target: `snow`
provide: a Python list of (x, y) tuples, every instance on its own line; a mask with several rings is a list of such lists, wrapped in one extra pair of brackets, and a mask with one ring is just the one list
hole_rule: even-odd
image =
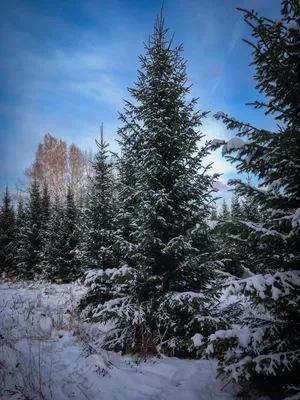
[(293, 216), (292, 217), (292, 227), (295, 228), (300, 226), (300, 208), (298, 208), (295, 212)]
[(222, 153), (223, 155), (233, 150), (237, 150), (242, 148), (245, 144), (245, 142), (241, 139), (237, 137), (233, 137), (224, 145), (222, 149)]
[(227, 143), (223, 140), (219, 139), (213, 139), (211, 142), (210, 146), (212, 146), (221, 145)]
[(280, 238), (283, 240), (285, 240), (289, 237), (286, 235), (282, 234), (279, 232), (274, 230), (268, 229), (262, 226), (262, 224), (258, 223), (254, 223), (250, 221), (245, 221), (239, 220), (239, 224), (240, 223), (256, 231), (256, 232), (260, 232), (263, 233), (264, 236), (275, 236)]
[(207, 220), (206, 223), (210, 230), (211, 228), (212, 230), (215, 229), (215, 228), (218, 224), (219, 222), (215, 220)]
[(299, 27), (296, 22), (291, 22), (287, 28), (289, 31), (294, 30), (298, 30), (299, 28)]
[(296, 393), (298, 394), (287, 397), (286, 398), (285, 400), (300, 400), (300, 393)]
[(201, 347), (203, 344), (203, 336), (201, 334), (197, 333), (190, 339), (193, 341), (194, 345), (194, 347)]
[[(79, 284), (58, 285), (34, 283), (1, 283), (0, 289), (0, 396), (2, 400), (49, 399), (65, 400), (70, 399), (132, 400), (153, 399), (195, 400), (222, 399), (234, 400), (235, 389), (232, 383), (221, 390), (225, 383), (215, 378), (217, 366), (216, 362), (205, 360), (184, 360), (168, 357), (143, 359), (137, 356), (125, 356), (112, 352), (105, 351), (97, 344), (103, 333), (103, 326), (99, 324), (87, 324), (77, 318), (76, 305), (87, 289)], [(192, 339), (196, 346), (201, 345), (202, 336), (199, 332)]]
[(291, 293), (291, 288), (300, 286), (300, 271), (294, 270), (296, 271), (278, 272), (272, 275), (268, 274), (264, 275), (260, 274), (248, 277), (249, 278), (229, 282), (226, 284), (227, 286), (226, 294), (237, 294), (243, 292), (256, 293), (261, 299), (265, 299), (266, 295), (265, 292), (270, 288), (272, 294), (271, 298), (276, 301), (281, 297), (289, 296)]
[(250, 127), (246, 125), (245, 127), (244, 125), (241, 131), (242, 133), (246, 134), (250, 132), (251, 130), (251, 128)]
[(182, 301), (198, 298), (205, 298), (205, 297), (202, 293), (198, 293), (190, 291), (185, 291), (187, 292), (171, 292), (170, 297), (172, 300), (181, 302)]
[(253, 331), (248, 328), (241, 328), (243, 329), (220, 330), (209, 336), (209, 340), (212, 341), (219, 339), (237, 338), (240, 348), (247, 348), (251, 343), (254, 348), (258, 346), (263, 340), (264, 329), (259, 328)]

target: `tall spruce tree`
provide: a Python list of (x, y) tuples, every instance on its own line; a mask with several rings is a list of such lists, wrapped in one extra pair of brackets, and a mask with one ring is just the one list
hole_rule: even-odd
[(67, 195), (66, 198), (65, 207), (62, 225), (62, 247), (63, 251), (61, 255), (62, 260), (62, 264), (59, 273), (59, 278), (65, 282), (73, 281), (78, 278), (81, 272), (81, 265), (76, 251), (78, 248), (80, 236), (79, 231), (79, 218), (77, 206), (75, 202), (74, 195), (71, 191), (71, 187), (68, 187)]
[(214, 204), (211, 209), (210, 219), (213, 221), (217, 221), (218, 219), (218, 210), (216, 204)]
[(51, 209), (50, 202), (50, 195), (48, 187), (49, 186), (45, 183), (43, 187), (43, 191), (41, 199), (41, 206), (42, 222), (42, 226), (41, 226), (43, 231), (46, 232), (48, 223), (49, 222)]
[(93, 166), (94, 172), (86, 205), (83, 211), (83, 233), (80, 254), (84, 269), (91, 269), (95, 268), (102, 269), (111, 268), (116, 266), (116, 259), (112, 246), (115, 242), (114, 237), (114, 220), (116, 211), (115, 185), (113, 174), (114, 165), (110, 157), (108, 146), (102, 139), (101, 142), (95, 141), (98, 147), (98, 151), (93, 162)]
[(235, 236), (236, 240), (240, 239), (237, 237), (238, 231), (237, 226), (234, 222), (236, 218), (241, 217), (241, 208), (237, 195), (232, 198), (230, 209), (225, 198), (223, 199), (218, 217), (218, 223), (214, 224), (212, 233), (215, 241), (215, 252), (214, 250), (215, 259), (220, 261), (222, 263), (224, 272), (236, 276), (242, 276), (244, 272), (244, 267), (240, 255), (237, 251), (237, 245), (232, 241)]
[(29, 255), (28, 264), (28, 270), (30, 270), (34, 273), (38, 274), (41, 272), (40, 265), (41, 257), (41, 253), (43, 245), (42, 234), (42, 229), (43, 215), (42, 204), (39, 185), (35, 179), (34, 179), (29, 190), (29, 211), (27, 231), (28, 238), (27, 243), (29, 247), (28, 250)]
[(116, 248), (117, 237), (116, 224), (117, 203), (116, 190), (115, 165), (108, 149), (108, 144), (103, 141), (103, 131), (101, 131), (101, 142), (96, 141), (98, 149), (93, 162), (93, 175), (91, 179), (89, 191), (86, 203), (82, 213), (82, 234), (80, 244), (77, 253), (82, 265), (82, 270), (87, 272), (85, 275), (85, 283), (91, 288), (81, 302), (81, 308), (85, 308), (85, 312), (92, 310), (113, 290), (108, 280), (104, 279), (103, 271), (119, 266), (118, 252)]
[(231, 213), (231, 219), (233, 220), (242, 218), (242, 209), (239, 197), (237, 194), (233, 194), (231, 202), (231, 210), (230, 215)]
[(51, 214), (51, 204), (50, 195), (47, 183), (45, 183), (43, 187), (43, 189), (41, 197), (41, 230), (40, 234), (42, 243), (41, 246), (39, 263), (40, 261), (39, 269), (42, 274), (43, 274), (45, 267), (46, 260), (45, 259), (45, 250), (47, 234), (47, 231), (49, 227), (49, 223)]
[(58, 196), (57, 195), (51, 208), (51, 218), (49, 222), (47, 231), (46, 231), (44, 240), (45, 244), (42, 266), (43, 267), (42, 276), (52, 281), (56, 280), (61, 279), (61, 271), (63, 271), (64, 264), (63, 255), (64, 249), (63, 232), (64, 228), (63, 224), (64, 218), (64, 213), (63, 206)]
[(39, 186), (36, 180), (34, 178), (29, 189), (29, 194), (28, 203), (24, 209), (25, 214), (22, 218), (22, 222), (18, 228), (18, 237), (17, 248), (15, 258), (16, 268), (28, 278), (30, 279), (36, 276), (39, 276), (42, 271), (43, 247), (43, 219), (42, 200)]
[(26, 210), (23, 198), (21, 195), (18, 200), (17, 210), (16, 215), (16, 226), (19, 227), (25, 219), (26, 215)]
[(15, 272), (19, 277), (24, 278), (28, 278), (32, 275), (28, 269), (30, 257), (29, 250), (30, 246), (29, 245), (28, 229), (29, 219), (29, 210), (27, 204), (25, 204), (23, 199), (20, 195), (18, 202), (16, 218), (16, 247), (14, 265), (15, 263)]
[(5, 273), (12, 274), (13, 272), (14, 264), (15, 242), (16, 236), (15, 217), (15, 213), (13, 207), (11, 203), (11, 199), (8, 187), (6, 187), (5, 193), (3, 198), (3, 202), (2, 206), (0, 210), (0, 273), (7, 272)]
[[(263, 215), (257, 203), (253, 201), (252, 196), (247, 195), (242, 198), (241, 206), (242, 218), (244, 221), (259, 222), (263, 217)], [(246, 179), (247, 184), (251, 187), (251, 178), (248, 176)]]
[(201, 345), (201, 339), (218, 326), (225, 326), (222, 317), (215, 318), (210, 312), (210, 302), (212, 295), (208, 287), (214, 275), (214, 266), (209, 257), (212, 243), (206, 221), (210, 213), (209, 203), (214, 179), (202, 165), (203, 159), (209, 152), (206, 146), (198, 148), (204, 136), (196, 130), (207, 113), (195, 112), (196, 99), (187, 102), (186, 97), (191, 91), (187, 85), (186, 64), (182, 56), (182, 45), (173, 48), (172, 40), (168, 40), (162, 14), (157, 19), (153, 34), (145, 46), (146, 54), (140, 57), (142, 68), (135, 88), (128, 90), (136, 102), (126, 102), (125, 112), (119, 116), (124, 125), (119, 131), (122, 149), (121, 174), (121, 219), (124, 223), (120, 230), (122, 236), (120, 246), (126, 264), (120, 268), (101, 273), (101, 280), (111, 282), (111, 293), (103, 297), (93, 316), (102, 320), (113, 319), (117, 328), (110, 331), (106, 339), (107, 346), (124, 349), (135, 347), (143, 351), (170, 348), (176, 353), (194, 351)]
[(52, 208), (51, 216), (45, 238), (44, 264), (44, 274), (46, 278), (53, 281), (68, 282), (76, 280), (79, 276), (81, 272), (80, 261), (77, 256), (77, 251), (80, 237), (79, 230), (79, 218), (77, 206), (72, 192), (70, 187), (68, 187), (65, 201), (63, 205), (58, 197), (57, 197)]
[(221, 209), (219, 215), (219, 217), (220, 219), (225, 221), (230, 219), (230, 212), (227, 201), (223, 198)]
[[(232, 282), (229, 287), (229, 291), (235, 294), (243, 293), (249, 297), (253, 305), (253, 311), (242, 328), (229, 331), (217, 332), (212, 336), (209, 351), (221, 361), (221, 370), (236, 380), (251, 379), (280, 398), (288, 397), (294, 399), (300, 399), (300, 310), (299, 306), (300, 290), (300, 180), (299, 170), (300, 160), (300, 110), (299, 106), (300, 90), (299, 70), (300, 54), (300, 4), (298, 0), (283, 0), (281, 18), (275, 21), (260, 17), (254, 11), (250, 12), (243, 10), (246, 23), (252, 28), (254, 43), (250, 43), (253, 48), (253, 64), (256, 70), (257, 89), (266, 96), (264, 101), (258, 101), (253, 104), (257, 108), (264, 108), (267, 114), (273, 114), (279, 123), (277, 132), (259, 129), (248, 123), (242, 123), (222, 113), (217, 113), (217, 118), (221, 118), (228, 128), (238, 130), (237, 137), (223, 144), (223, 153), (227, 153), (229, 160), (237, 163), (237, 170), (242, 173), (251, 173), (259, 179), (260, 185), (256, 187), (240, 180), (233, 180), (237, 192), (243, 196), (247, 196), (265, 212), (262, 222), (244, 223), (249, 230), (249, 237), (257, 243), (247, 255), (252, 269), (261, 274)], [(245, 136), (248, 140), (243, 143), (241, 137)]]

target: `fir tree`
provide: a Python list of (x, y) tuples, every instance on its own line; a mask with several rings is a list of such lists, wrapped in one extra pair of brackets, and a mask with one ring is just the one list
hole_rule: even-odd
[(242, 215), (242, 210), (239, 198), (240, 197), (236, 194), (235, 193), (232, 197), (231, 204), (231, 219), (233, 220), (237, 219), (241, 219)]
[(30, 259), (29, 248), (30, 248), (28, 232), (29, 220), (29, 210), (22, 197), (20, 196), (18, 203), (16, 219), (16, 241), (15, 262), (14, 260), (16, 274), (20, 277), (25, 278), (31, 277), (31, 273), (28, 269)]
[(50, 218), (50, 213), (51, 209), (50, 204), (50, 195), (49, 191), (48, 186), (47, 184), (44, 184), (42, 197), (41, 200), (41, 208), (42, 220), (42, 224), (41, 226), (43, 231), (46, 232), (48, 223)]
[(210, 218), (212, 221), (217, 221), (218, 219), (218, 213), (217, 206), (214, 204), (211, 209), (211, 213)]
[(58, 196), (56, 196), (51, 212), (51, 218), (49, 222), (45, 237), (45, 244), (43, 262), (43, 270), (42, 275), (49, 280), (54, 281), (58, 279), (61, 279), (61, 275), (64, 269), (64, 261), (62, 256), (64, 251), (63, 230), (64, 212), (63, 207), (60, 200)]
[[(218, 218), (218, 223), (215, 225), (212, 233), (215, 241), (215, 252), (214, 250), (215, 260), (219, 260), (222, 264), (222, 269), (226, 274), (230, 274), (234, 276), (242, 276), (244, 272), (244, 266), (241, 254), (236, 250), (239, 246), (239, 231), (236, 224), (234, 222), (237, 217), (241, 217), (241, 209), (238, 197), (233, 197), (231, 205), (231, 212), (227, 202), (224, 197), (223, 199)], [(236, 243), (232, 240), (235, 238)]]
[(114, 319), (117, 328), (110, 331), (106, 341), (107, 347), (126, 349), (135, 346), (143, 351), (171, 348), (178, 353), (196, 350), (201, 344), (201, 339), (217, 326), (225, 326), (222, 318), (214, 318), (210, 311), (212, 295), (208, 287), (214, 275), (214, 264), (209, 261), (209, 254), (212, 246), (206, 221), (210, 213), (209, 203), (214, 179), (202, 165), (203, 158), (208, 154), (208, 147), (197, 148), (204, 135), (195, 130), (207, 113), (195, 112), (196, 98), (187, 103), (184, 98), (191, 92), (187, 84), (186, 63), (181, 55), (182, 46), (172, 48), (172, 41), (167, 41), (162, 15), (155, 24), (154, 33), (146, 46), (146, 54), (140, 57), (142, 68), (135, 88), (129, 90), (138, 105), (126, 101), (125, 111), (120, 117), (124, 125), (119, 131), (122, 150), (121, 172), (121, 220), (125, 222), (121, 230), (120, 247), (126, 262), (121, 268), (105, 271), (98, 274), (100, 280), (112, 282), (110, 293), (106, 293), (93, 315), (101, 320)]
[(65, 282), (74, 281), (80, 274), (80, 262), (77, 256), (76, 251), (78, 247), (80, 235), (79, 234), (79, 221), (78, 210), (75, 201), (74, 197), (69, 186), (68, 188), (65, 207), (62, 225), (62, 230), (61, 234), (62, 238), (62, 245), (63, 251), (61, 255), (62, 261), (61, 267), (59, 273), (59, 278)]
[(228, 205), (224, 197), (223, 200), (219, 216), (220, 219), (225, 221), (230, 219), (230, 213)]
[(98, 150), (93, 163), (94, 174), (92, 180), (90, 189), (87, 200), (87, 203), (83, 212), (83, 233), (81, 249), (81, 256), (84, 269), (99, 268), (104, 269), (116, 266), (116, 258), (111, 246), (115, 243), (114, 236), (114, 222), (116, 207), (116, 200), (114, 196), (115, 187), (113, 175), (113, 164), (109, 157), (108, 145), (101, 139), (101, 143), (97, 142)]
[(26, 215), (26, 210), (23, 198), (21, 195), (18, 200), (17, 210), (16, 217), (16, 226), (18, 227), (22, 224), (25, 219)]
[(40, 266), (42, 246), (43, 246), (42, 235), (42, 229), (43, 215), (42, 204), (41, 200), (40, 189), (36, 180), (33, 180), (29, 192), (29, 216), (28, 220), (27, 233), (28, 236), (27, 243), (29, 247), (27, 250), (29, 254), (28, 264), (28, 269), (38, 274), (41, 272)]
[(11, 203), (11, 199), (8, 187), (6, 187), (5, 193), (3, 199), (3, 203), (0, 212), (0, 273), (7, 272), (8, 274), (12, 274), (14, 265), (15, 239), (16, 235), (15, 219), (15, 215), (13, 207)]
[(25, 215), (18, 231), (18, 239), (16, 255), (15, 257), (16, 267), (19, 271), (23, 271), (27, 278), (31, 279), (35, 276), (40, 274), (42, 265), (41, 263), (43, 251), (43, 232), (42, 228), (43, 218), (41, 197), (39, 187), (36, 180), (33, 180), (29, 189), (29, 195), (28, 204), (25, 209)]
[(41, 274), (44, 271), (46, 262), (45, 257), (45, 253), (44, 253), (46, 242), (47, 232), (50, 219), (51, 209), (50, 198), (50, 194), (48, 189), (48, 185), (45, 183), (43, 187), (43, 190), (41, 198), (41, 230), (40, 234), (42, 243), (41, 246), (40, 254), (39, 259), (40, 257), (40, 263), (39, 267)]
[(114, 176), (114, 172), (115, 166), (108, 150), (108, 144), (104, 143), (102, 135), (100, 143), (96, 141), (98, 147), (98, 151), (95, 156), (93, 164), (94, 173), (91, 182), (86, 205), (83, 210), (82, 215), (82, 236), (78, 252), (78, 256), (81, 261), (83, 270), (89, 270), (86, 281), (91, 288), (80, 304), (83, 309), (88, 305), (90, 309), (97, 305), (102, 297), (111, 290), (107, 282), (102, 283), (102, 278), (97, 276), (102, 274), (104, 270), (118, 266), (118, 253), (115, 247), (117, 239), (115, 219), (117, 210), (116, 206), (117, 202), (116, 193), (116, 180)]
[[(262, 274), (232, 282), (228, 290), (236, 294), (242, 293), (250, 297), (253, 304), (253, 310), (247, 320), (248, 326), (235, 330), (218, 332), (211, 337), (211, 345), (208, 350), (221, 360), (221, 371), (226, 373), (236, 380), (251, 379), (283, 398), (289, 389), (293, 399), (300, 399), (300, 381), (299, 377), (300, 361), (300, 316), (299, 309), (300, 287), (300, 221), (300, 177), (299, 173), (300, 157), (299, 91), (300, 5), (299, 0), (283, 0), (282, 5), (282, 18), (275, 21), (259, 17), (257, 13), (244, 11), (244, 19), (252, 29), (252, 36), (256, 39), (252, 46), (256, 73), (257, 89), (266, 95), (266, 100), (253, 103), (256, 108), (264, 108), (267, 114), (273, 114), (279, 123), (277, 132), (258, 129), (249, 123), (243, 123), (222, 113), (218, 113), (217, 117), (222, 118), (228, 129), (238, 129), (237, 137), (223, 144), (223, 153), (227, 153), (230, 161), (237, 161), (238, 172), (254, 174), (260, 181), (258, 188), (236, 179), (232, 183), (240, 195), (248, 197), (261, 208), (265, 215), (261, 222), (249, 222), (243, 223), (249, 231), (249, 237), (257, 243), (247, 255), (252, 269)], [(239, 138), (247, 136), (247, 142)]]
[(65, 204), (62, 204), (58, 197), (55, 200), (52, 210), (52, 215), (46, 232), (45, 247), (45, 256), (44, 267), (45, 277), (53, 281), (70, 282), (78, 278), (80, 274), (80, 262), (77, 256), (77, 250), (80, 238), (78, 221), (79, 222), (78, 210), (70, 187), (68, 187)]
[[(242, 198), (241, 206), (242, 218), (244, 221), (258, 222), (263, 219), (263, 215), (257, 203), (254, 202), (251, 196), (247, 195)], [(251, 181), (250, 177), (247, 177), (246, 181), (249, 186), (251, 186)]]

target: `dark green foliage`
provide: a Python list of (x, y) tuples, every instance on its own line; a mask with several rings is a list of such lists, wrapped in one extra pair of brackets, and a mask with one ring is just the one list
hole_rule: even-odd
[(39, 268), (39, 272), (43, 274), (44, 272), (46, 262), (45, 257), (45, 252), (46, 240), (49, 226), (49, 222), (51, 217), (51, 210), (50, 195), (47, 184), (44, 184), (41, 199), (41, 232), (40, 234), (42, 242), (40, 253)]
[(73, 281), (80, 276), (81, 270), (81, 266), (76, 251), (78, 247), (80, 237), (78, 224), (79, 220), (77, 207), (75, 203), (73, 194), (71, 192), (70, 188), (68, 188), (65, 204), (61, 205), (59, 200), (57, 197), (53, 207), (51, 219), (48, 226), (45, 243), (44, 262), (45, 276), (52, 281), (68, 282)]
[(219, 219), (225, 221), (230, 219), (230, 211), (227, 203), (225, 199), (223, 197), (223, 200), (221, 208), (219, 215)]
[(40, 275), (42, 271), (42, 266), (44, 246), (44, 235), (45, 231), (44, 220), (43, 205), (42, 198), (40, 194), (40, 189), (36, 180), (33, 180), (29, 189), (29, 194), (28, 203), (24, 206), (23, 199), (19, 200), (17, 216), (18, 223), (17, 228), (17, 237), (15, 257), (15, 271), (19, 277), (23, 277), (27, 279), (31, 279)]
[(91, 316), (100, 320), (114, 320), (117, 329), (110, 331), (106, 341), (107, 347), (127, 349), (135, 346), (143, 350), (171, 348), (176, 354), (185, 354), (198, 348), (191, 339), (196, 334), (205, 337), (217, 326), (226, 326), (223, 319), (216, 316), (212, 310), (212, 300), (215, 294), (210, 285), (215, 275), (215, 264), (210, 260), (213, 244), (206, 222), (210, 214), (210, 203), (214, 179), (202, 165), (203, 159), (209, 152), (207, 146), (198, 147), (203, 135), (195, 130), (207, 113), (195, 112), (196, 99), (185, 101), (191, 89), (187, 86), (186, 63), (182, 56), (182, 46), (174, 47), (168, 39), (162, 15), (155, 24), (154, 32), (146, 46), (146, 54), (140, 57), (142, 67), (135, 88), (129, 90), (136, 103), (126, 102), (125, 112), (119, 116), (124, 125), (119, 131), (122, 154), (120, 165), (120, 213), (117, 246), (125, 265), (118, 268), (97, 272), (98, 285), (109, 286), (109, 290), (103, 289), (98, 308), (88, 311)]
[(0, 212), (0, 273), (6, 272), (7, 274), (11, 274), (13, 271), (14, 264), (15, 242), (16, 236), (15, 215), (13, 207), (11, 203), (11, 199), (8, 187), (6, 189), (3, 199), (3, 201)]
[(108, 144), (101, 141), (101, 143), (96, 142), (98, 149), (93, 163), (94, 173), (91, 183), (86, 204), (83, 211), (83, 224), (82, 242), (80, 246), (79, 253), (83, 265), (83, 269), (99, 268), (104, 269), (114, 267), (118, 264), (114, 250), (112, 247), (115, 242), (115, 228), (114, 221), (116, 213), (115, 182), (113, 174), (114, 164), (109, 158)]
[(215, 205), (213, 205), (211, 209), (211, 213), (210, 218), (212, 221), (217, 221), (218, 219), (218, 213), (217, 206)]
[(239, 196), (236, 194), (235, 193), (232, 197), (231, 204), (231, 219), (233, 220), (237, 220), (242, 219), (242, 208), (240, 203)]
[[(108, 150), (108, 144), (104, 143), (102, 138), (100, 143), (96, 142), (98, 149), (93, 163), (94, 173), (90, 186), (86, 204), (83, 210), (82, 217), (82, 239), (77, 254), (81, 261), (83, 270), (93, 269), (94, 273), (87, 272), (89, 277), (93, 276), (95, 278), (93, 281), (89, 278), (89, 284), (91, 288), (87, 294), (82, 300), (81, 304), (81, 308), (89, 307), (90, 308), (94, 307), (107, 298), (108, 293), (112, 290), (109, 282), (103, 282), (98, 276), (97, 269), (102, 275), (104, 270), (119, 266), (119, 252), (117, 242), (118, 238), (116, 218), (118, 199), (116, 195), (117, 184), (114, 174), (115, 170), (115, 166)], [(118, 222), (119, 226), (121, 225), (121, 218)]]
[(29, 249), (30, 247), (28, 231), (29, 229), (29, 210), (22, 197), (20, 197), (18, 203), (16, 219), (16, 246), (14, 266), (14, 274), (19, 277), (24, 278), (31, 278), (33, 275), (33, 271), (27, 267), (29, 267), (30, 256)]
[(20, 195), (18, 202), (17, 210), (16, 215), (16, 227), (18, 227), (22, 225), (24, 220), (25, 220), (27, 212), (26, 207), (24, 203), (23, 197), (21, 196)]
[[(228, 129), (238, 130), (237, 137), (246, 137), (244, 144), (235, 149), (232, 140), (229, 147), (225, 144), (223, 151), (231, 162), (236, 162), (239, 173), (255, 175), (259, 180), (258, 188), (246, 181), (232, 180), (236, 192), (250, 201), (252, 206), (257, 205), (262, 213), (262, 217), (253, 222), (242, 221), (240, 225), (248, 231), (245, 259), (250, 270), (262, 274), (231, 283), (230, 291), (235, 294), (244, 293), (251, 299), (253, 310), (246, 322), (248, 326), (225, 334), (217, 333), (211, 340), (213, 354), (221, 361), (221, 370), (236, 379), (252, 379), (257, 385), (259, 375), (260, 382), (272, 387), (282, 399), (287, 393), (287, 389), (291, 388), (291, 393), (298, 393), (295, 398), (299, 398), (300, 386), (299, 370), (300, 366), (300, 311), (299, 307), (300, 287), (300, 178), (299, 170), (300, 160), (299, 78), (300, 48), (300, 4), (298, 0), (283, 0), (282, 5), (282, 19), (275, 21), (260, 17), (254, 12), (244, 11), (244, 19), (251, 27), (255, 41), (252, 45), (257, 85), (257, 89), (266, 95), (266, 100), (253, 103), (255, 107), (265, 108), (267, 114), (273, 114), (279, 122), (278, 131), (273, 132), (256, 128), (250, 124), (240, 122), (223, 114), (218, 113), (217, 118), (222, 118)], [(247, 341), (240, 340), (246, 337)]]
[(33, 180), (32, 184), (29, 191), (29, 200), (28, 213), (29, 211), (27, 230), (27, 242), (28, 248), (27, 250), (29, 255), (27, 268), (29, 272), (40, 274), (41, 272), (40, 265), (41, 257), (41, 253), (43, 245), (42, 233), (43, 217), (42, 202), (41, 200), (40, 189), (36, 180)]
[[(246, 221), (250, 221), (255, 222), (263, 221), (264, 217), (268, 218), (268, 214), (267, 212), (263, 213), (262, 212), (257, 203), (253, 200), (251, 196), (244, 196), (242, 199), (241, 203), (242, 219)], [(251, 181), (250, 177), (247, 177), (246, 181), (249, 186), (251, 186)]]
[(239, 231), (236, 224), (232, 221), (236, 221), (236, 218), (241, 217), (241, 208), (239, 198), (233, 195), (230, 210), (227, 201), (223, 198), (220, 211), (218, 217), (218, 222), (214, 225), (212, 234), (215, 242), (214, 259), (220, 262), (221, 270), (227, 274), (235, 276), (242, 276), (244, 272), (243, 260), (241, 256), (237, 251), (237, 247), (233, 241), (234, 236), (236, 240), (240, 239), (238, 235)]
[(62, 250), (61, 257), (63, 261), (58, 274), (59, 278), (65, 282), (73, 281), (80, 276), (81, 272), (81, 265), (76, 253), (79, 243), (80, 236), (79, 231), (79, 221), (78, 210), (72, 193), (69, 186), (67, 193), (65, 207), (62, 224), (63, 228), (62, 235)]
[(52, 280), (60, 279), (60, 271), (62, 270), (63, 258), (61, 257), (63, 250), (63, 245), (62, 236), (63, 228), (64, 212), (63, 207), (58, 197), (56, 197), (51, 211), (51, 219), (49, 223), (45, 239), (45, 244), (43, 266), (43, 274), (47, 279)]
[(41, 204), (42, 224), (42, 228), (45, 233), (47, 230), (48, 223), (50, 218), (51, 207), (50, 200), (50, 195), (47, 184), (45, 184), (43, 188), (43, 191), (41, 200)]

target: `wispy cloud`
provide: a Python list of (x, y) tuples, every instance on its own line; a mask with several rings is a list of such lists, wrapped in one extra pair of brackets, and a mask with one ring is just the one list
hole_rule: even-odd
[(212, 94), (214, 94), (218, 88), (221, 82), (222, 77), (220, 76), (218, 77), (217, 77), (211, 91)]
[(118, 109), (120, 109), (123, 105), (123, 100), (127, 94), (125, 90), (108, 76), (104, 74), (96, 81), (82, 81), (77, 83), (71, 82), (67, 87), (72, 91), (77, 91), (81, 93), (87, 97), (97, 102), (101, 102), (107, 104), (109, 104)]
[(237, 44), (241, 39), (241, 37), (243, 29), (243, 22), (242, 15), (236, 22), (234, 26), (232, 31), (230, 40), (228, 46), (228, 54), (230, 54), (235, 48)]

